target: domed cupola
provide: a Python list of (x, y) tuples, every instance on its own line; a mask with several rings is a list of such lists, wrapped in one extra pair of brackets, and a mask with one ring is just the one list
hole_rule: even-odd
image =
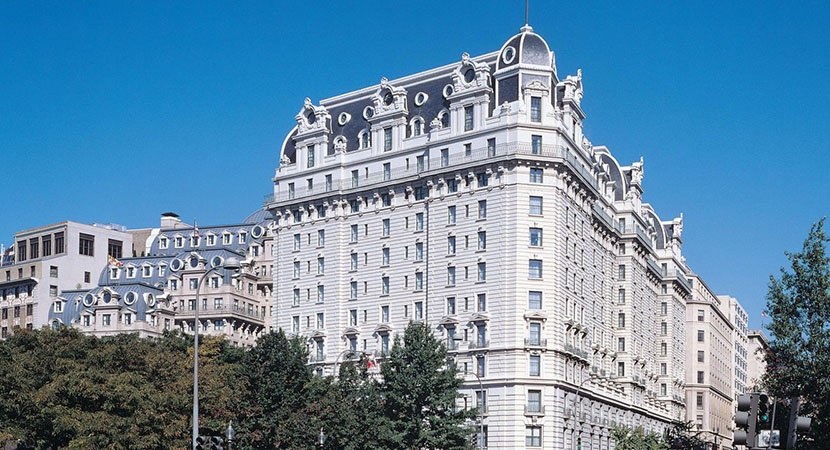
[(549, 91), (559, 82), (556, 77), (555, 56), (544, 39), (533, 31), (532, 27), (526, 25), (520, 29), (520, 33), (510, 38), (501, 48), (495, 70), (497, 105), (514, 102), (523, 97), (523, 89), (533, 83), (535, 88), (543, 87)]
[(532, 26), (526, 25), (520, 29), (520, 33), (514, 36), (505, 43), (500, 52), (496, 70), (499, 71), (515, 65), (526, 65), (541, 66), (542, 69), (549, 69), (553, 67), (553, 56), (547, 43), (542, 37), (532, 31)]

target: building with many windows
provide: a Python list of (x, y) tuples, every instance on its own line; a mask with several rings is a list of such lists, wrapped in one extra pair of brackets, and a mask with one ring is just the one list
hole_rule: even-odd
[[(101, 271), (92, 288), (62, 290), (49, 317), (50, 326), (57, 327), (63, 325), (76, 327), (87, 333), (103, 336), (126, 332), (135, 332), (148, 337), (159, 336), (166, 330), (176, 329), (192, 333), (195, 322), (195, 309), (199, 309), (200, 334), (224, 335), (231, 343), (241, 346), (254, 345), (257, 337), (267, 328), (266, 319), (269, 313), (271, 290), (271, 263), (268, 230), (269, 221), (264, 210), (253, 214), (238, 225), (199, 227), (182, 224), (174, 213), (164, 213), (160, 228), (130, 231), (145, 240), (139, 243), (141, 256), (118, 258)], [(242, 268), (236, 272), (222, 267), (227, 258), (236, 258), (242, 261)]]
[[(458, 62), (320, 101), (306, 100), (296, 116), (296, 124), (282, 144), (273, 193), (264, 206), (273, 216), (273, 326), (306, 338), (318, 373), (332, 374), (337, 361), (353, 352), (373, 353), (382, 361), (394, 338), (410, 321), (425, 321), (444, 341), (465, 379), (462, 404), (482, 410), (485, 444), (493, 448), (613, 448), (609, 432), (616, 426), (638, 426), (659, 433), (672, 421), (685, 419), (689, 402), (685, 394), (688, 335), (686, 302), (695, 298), (696, 279), (682, 257), (682, 217), (664, 222), (643, 198), (643, 161), (621, 166), (607, 147), (593, 145), (583, 133), (582, 73), (560, 77), (549, 45), (527, 25), (495, 52), (473, 58), (464, 52)], [(731, 401), (730, 329), (726, 324), (723, 344), (725, 399)]]
[(62, 311), (63, 303), (59, 301), (59, 292), (71, 289), (90, 289), (97, 285), (97, 277), (107, 264), (108, 255), (121, 256), (132, 249), (132, 235), (126, 232), (124, 227), (116, 225), (90, 225), (68, 221), (17, 232), (14, 237), (14, 245), (5, 256), (0, 269), (0, 338), (5, 338), (16, 328), (38, 328), (47, 324), (50, 313)]

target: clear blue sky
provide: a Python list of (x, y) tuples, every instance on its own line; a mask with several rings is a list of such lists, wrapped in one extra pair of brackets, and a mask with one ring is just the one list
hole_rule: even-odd
[[(0, 241), (8, 245), (15, 231), (64, 220), (120, 223), (134, 228), (156, 226), (161, 212), (176, 211), (185, 220), (208, 224), (235, 223), (257, 208), (270, 191), (280, 145), (306, 95), (314, 101), (377, 83), (383, 75), (391, 79), (459, 60), (463, 51), (476, 55), (496, 50), (524, 24), (524, 0), (384, 2), (216, 2), (120, 1), (0, 1), (0, 166), (3, 170), (0, 221)], [(555, 50), (561, 76), (584, 69), (586, 132), (593, 143), (607, 145), (624, 165), (645, 156), (645, 196), (664, 221), (684, 212), (684, 252), (690, 265), (717, 293), (737, 296), (750, 312), (752, 327), (758, 327), (769, 275), (785, 263), (784, 250), (798, 250), (812, 222), (827, 214), (830, 195), (827, 178), (830, 106), (830, 31), (830, 9), (825, 2), (584, 2), (531, 0), (530, 23)]]

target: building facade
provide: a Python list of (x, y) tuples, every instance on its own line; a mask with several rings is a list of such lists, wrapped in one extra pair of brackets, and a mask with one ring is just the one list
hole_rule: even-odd
[[(137, 243), (136, 256), (118, 258), (101, 271), (93, 288), (62, 290), (49, 317), (50, 326), (72, 326), (101, 337), (130, 331), (146, 337), (160, 336), (164, 331), (177, 329), (187, 333), (193, 333), (197, 307), (199, 311), (200, 334), (221, 335), (237, 346), (254, 346), (257, 337), (267, 329), (266, 319), (269, 315), (271, 294), (271, 255), (265, 211), (257, 211), (240, 224), (199, 228), (183, 224), (172, 212), (162, 216), (162, 227), (148, 230), (133, 230), (132, 234), (145, 240)], [(222, 265), (230, 258), (241, 260), (243, 266), (238, 270), (227, 270)]]
[(751, 391), (760, 391), (761, 380), (766, 371), (766, 363), (764, 359), (770, 348), (768, 339), (762, 330), (750, 330), (747, 335), (748, 342), (747, 349), (747, 370), (748, 386)]
[(687, 421), (692, 421), (702, 433), (702, 438), (712, 443), (717, 442), (727, 448), (731, 448), (731, 444), (734, 410), (734, 357), (734, 326), (730, 318), (730, 303), (712, 293), (708, 286), (696, 275), (692, 275), (693, 294), (687, 301), (686, 331), (688, 335), (686, 361), (686, 389)]
[(283, 143), (272, 195), (265, 204), (273, 216), (273, 327), (306, 338), (319, 373), (331, 374), (337, 361), (353, 352), (374, 353), (382, 361), (395, 337), (412, 321), (426, 322), (445, 343), (464, 377), (464, 404), (481, 408), (485, 433), (482, 438), (490, 448), (613, 449), (610, 431), (616, 426), (640, 427), (659, 433), (672, 421), (686, 418), (686, 301), (693, 297), (693, 283), (681, 252), (682, 217), (662, 222), (651, 205), (643, 201), (643, 162), (621, 166), (606, 147), (592, 145), (582, 132), (582, 73), (560, 77), (546, 40), (525, 26), (496, 52), (473, 58), (465, 53), (458, 62), (321, 101), (317, 106), (307, 98)]
[(68, 221), (22, 231), (15, 234), (14, 245), (0, 267), (0, 326), (0, 338), (5, 338), (16, 328), (39, 328), (49, 323), (49, 315), (53, 312), (61, 313), (63, 304), (59, 299), (59, 293), (65, 290), (97, 287), (97, 278), (106, 265), (108, 255), (115, 254), (121, 257), (124, 251), (132, 251), (132, 236), (123, 227), (115, 225), (88, 225)]

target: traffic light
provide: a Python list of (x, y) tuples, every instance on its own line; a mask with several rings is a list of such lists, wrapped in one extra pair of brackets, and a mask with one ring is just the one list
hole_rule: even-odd
[(806, 432), (810, 431), (811, 425), (811, 419), (808, 417), (798, 416), (798, 411), (801, 401), (799, 397), (791, 399), (790, 406), (789, 424), (786, 442), (786, 449), (791, 450), (795, 448), (796, 434), (798, 432)]
[(756, 428), (760, 394), (757, 393), (741, 394), (738, 399), (738, 410), (735, 415), (735, 428), (733, 440), (733, 445), (743, 445), (752, 448), (756, 442)]
[(770, 428), (770, 402), (769, 396), (765, 393), (759, 393), (758, 396), (758, 409), (756, 431), (759, 431)]

